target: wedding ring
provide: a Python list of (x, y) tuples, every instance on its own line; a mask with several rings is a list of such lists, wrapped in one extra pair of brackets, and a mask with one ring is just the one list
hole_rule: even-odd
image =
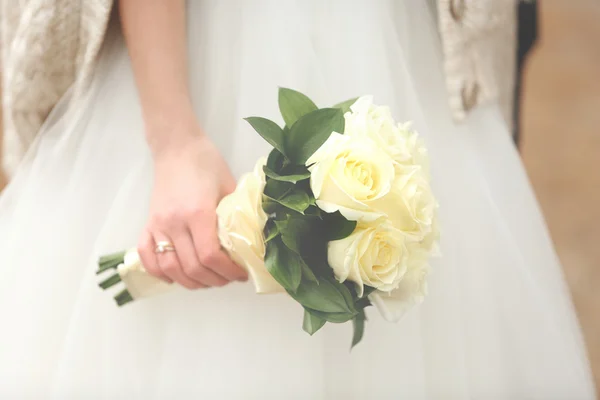
[(161, 241), (159, 242), (158, 242), (155, 249), (155, 253), (163, 253), (171, 251), (175, 251), (173, 244), (167, 241)]

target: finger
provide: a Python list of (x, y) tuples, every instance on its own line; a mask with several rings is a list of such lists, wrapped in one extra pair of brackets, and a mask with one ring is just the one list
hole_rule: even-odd
[(202, 265), (197, 257), (192, 238), (187, 228), (186, 230), (178, 233), (176, 237), (174, 234), (174, 243), (183, 271), (187, 277), (206, 286), (225, 286), (229, 281)]
[[(176, 252), (177, 248), (175, 246), (175, 251), (166, 251), (162, 253), (157, 253), (156, 256), (160, 270), (169, 278), (188, 289), (197, 289), (203, 287), (202, 284), (191, 279), (184, 273)], [(154, 239), (156, 243), (163, 242), (173, 243), (167, 235), (160, 233), (154, 233)]]
[(151, 275), (172, 284), (172, 280), (165, 275), (161, 270), (158, 263), (155, 251), (156, 245), (152, 236), (147, 230), (144, 230), (140, 238), (137, 250), (144, 269)]
[(222, 195), (225, 196), (235, 191), (237, 184), (235, 179), (229, 170), (227, 170), (223, 177), (221, 179), (221, 186), (223, 191)]
[(233, 262), (226, 252), (221, 248), (217, 233), (217, 217), (216, 213), (212, 213), (201, 218), (195, 218), (190, 221), (190, 228), (196, 253), (201, 264), (229, 281), (235, 280), (244, 281), (248, 279), (246, 271), (242, 268)]

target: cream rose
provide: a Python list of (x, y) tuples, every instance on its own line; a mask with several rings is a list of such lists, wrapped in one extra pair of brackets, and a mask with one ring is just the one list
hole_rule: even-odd
[(396, 166), (396, 176), (389, 195), (374, 202), (373, 208), (388, 216), (394, 226), (406, 234), (410, 235), (414, 240), (421, 241), (433, 230), (438, 204), (434, 196), (428, 179), (419, 166), (406, 167), (402, 166)]
[(372, 96), (363, 96), (356, 101), (345, 115), (345, 130), (343, 134), (354, 137), (369, 137), (397, 163), (405, 165), (420, 165), (427, 171), (429, 162), (426, 149), (418, 134), (411, 127), (411, 123), (396, 123), (388, 106), (374, 106)]
[(377, 308), (384, 319), (391, 322), (397, 322), (405, 313), (409, 309), (415, 305), (422, 303), (427, 293), (428, 287), (427, 282), (429, 274), (430, 268), (427, 262), (429, 254), (417, 250), (414, 252), (409, 250), (411, 257), (409, 258), (407, 270), (399, 284), (393, 291), (389, 292), (375, 291), (368, 297)]
[(221, 245), (225, 248), (236, 263), (246, 269), (251, 277), (258, 293), (268, 293), (284, 291), (283, 289), (269, 273), (264, 264), (265, 246), (263, 232), (268, 217), (262, 208), (262, 196), (265, 184), (265, 178), (263, 170), (266, 161), (263, 157), (257, 163), (253, 172), (245, 175), (239, 181), (235, 191), (221, 200), (217, 208), (219, 230), (218, 232)]
[(311, 172), (310, 185), (315, 197), (317, 206), (324, 211), (330, 213), (338, 211), (349, 220), (360, 221), (373, 221), (383, 215), (373, 209), (372, 203), (388, 194), (394, 180), (395, 170), (393, 160), (368, 137), (350, 137), (334, 132), (329, 138), (308, 160), (306, 164)]
[(341, 240), (331, 241), (328, 245), (328, 261), (337, 279), (341, 282), (348, 280), (356, 284), (359, 296), (362, 296), (365, 285), (375, 288), (383, 292), (388, 292), (398, 287), (406, 271), (407, 248), (404, 235), (390, 224), (385, 223), (370, 224), (357, 227), (351, 235)]

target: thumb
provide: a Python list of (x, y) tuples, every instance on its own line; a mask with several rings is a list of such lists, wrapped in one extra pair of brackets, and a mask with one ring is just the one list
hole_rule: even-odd
[(223, 197), (235, 191), (237, 184), (235, 179), (227, 167), (225, 171), (225, 172), (221, 178), (221, 196)]

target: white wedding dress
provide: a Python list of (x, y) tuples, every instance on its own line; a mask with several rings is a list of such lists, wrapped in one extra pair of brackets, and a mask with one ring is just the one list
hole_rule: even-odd
[(350, 353), (351, 326), (329, 324), (312, 338), (302, 331), (302, 308), (283, 295), (255, 295), (251, 284), (233, 284), (225, 288), (191, 292), (183, 290), (117, 308), (110, 295), (97, 287), (96, 260), (99, 255), (134, 246), (146, 219), (152, 182), (152, 162), (145, 142), (138, 98), (127, 53), (116, 24), (105, 43), (91, 89), (73, 107), (66, 98), (55, 110), (0, 201), (0, 398), (5, 399), (437, 399), (594, 399), (594, 391), (580, 331), (558, 261), (527, 178), (496, 104), (476, 110), (462, 126), (453, 123), (447, 103), (435, 17), (427, 2), (413, 0), (341, 1), (308, 0), (189, 1), (189, 41), (192, 90), (199, 118), (239, 177), (269, 148), (242, 118), (258, 114), (278, 121), (277, 87), (300, 89), (322, 107), (364, 94), (374, 94), (376, 103), (389, 105), (398, 120), (413, 120), (430, 150), (434, 189), (441, 205), (442, 257), (434, 261), (427, 299), (395, 325), (383, 321), (371, 307), (364, 341)]

